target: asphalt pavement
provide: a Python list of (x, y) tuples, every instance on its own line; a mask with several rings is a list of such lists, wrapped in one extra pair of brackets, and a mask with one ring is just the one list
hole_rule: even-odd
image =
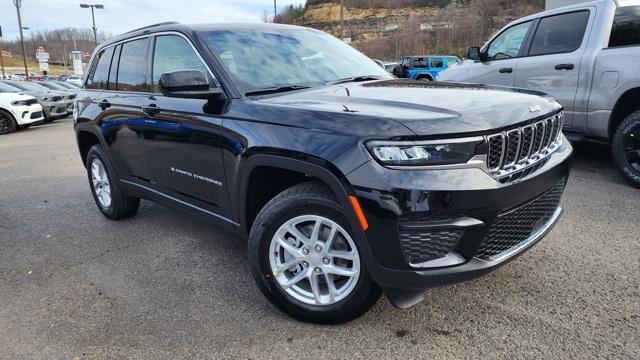
[(628, 186), (615, 171), (605, 146), (586, 144), (575, 148), (575, 166), (564, 195), (565, 213), (559, 224), (541, 243), (515, 261), (478, 280), (427, 291), (425, 302), (404, 311), (393, 308), (385, 297), (364, 317), (341, 326), (317, 326), (294, 321), (273, 307), (257, 289), (247, 267), (246, 244), (210, 224), (171, 209), (144, 200), (136, 217), (117, 222), (107, 220), (96, 209), (75, 143), (71, 119), (67, 118), (0, 137), (0, 359), (124, 359), (232, 358), (251, 359), (290, 358), (405, 358), (640, 358), (640, 190)]

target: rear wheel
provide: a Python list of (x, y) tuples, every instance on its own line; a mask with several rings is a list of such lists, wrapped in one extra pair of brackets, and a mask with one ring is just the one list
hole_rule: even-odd
[(8, 112), (4, 110), (0, 110), (0, 135), (3, 134), (7, 134), (15, 131), (18, 127), (16, 122), (13, 116)]
[(618, 170), (627, 181), (634, 186), (640, 188), (640, 110), (626, 117), (618, 127), (612, 139), (612, 154)]
[(109, 159), (102, 149), (102, 145), (94, 145), (88, 152), (86, 165), (88, 177), (94, 199), (101, 213), (108, 218), (113, 220), (117, 220), (132, 216), (136, 213), (139, 207), (140, 199), (138, 198), (127, 196), (120, 187), (118, 181), (115, 170)]
[(417, 79), (420, 81), (424, 81), (429, 82), (434, 80), (429, 76), (422, 76)]
[(259, 213), (253, 225), (249, 239), (249, 260), (253, 275), (263, 294), (277, 307), (293, 317), (304, 321), (335, 324), (353, 320), (368, 311), (380, 297), (381, 291), (369, 276), (342, 209), (329, 189), (320, 183), (304, 183), (286, 190), (270, 201)]

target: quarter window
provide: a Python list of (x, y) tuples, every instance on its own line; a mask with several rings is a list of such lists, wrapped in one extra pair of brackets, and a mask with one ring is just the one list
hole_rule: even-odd
[(625, 7), (619, 7), (616, 11), (609, 43), (609, 47), (616, 47), (640, 45), (640, 6), (629, 6)]
[(198, 70), (208, 75), (207, 69), (186, 40), (181, 37), (173, 35), (156, 36), (153, 60), (153, 82), (154, 92), (159, 92), (159, 80), (162, 74), (167, 72), (179, 70)]
[(489, 46), (487, 52), (487, 58), (490, 60), (506, 59), (510, 58), (517, 57), (524, 43), (527, 34), (532, 23), (531, 21), (516, 25), (504, 31), (493, 40)]
[(576, 12), (552, 16), (541, 19), (534, 37), (529, 54), (530, 56), (573, 52), (578, 49), (582, 43), (589, 17), (589, 11), (580, 11)]
[(149, 38), (145, 38), (125, 43), (122, 46), (119, 62), (117, 84), (117, 91), (149, 92), (149, 87), (147, 83), (148, 45)]
[(113, 53), (113, 47), (109, 47), (103, 51), (99, 54), (97, 60), (94, 62), (95, 66), (91, 70), (87, 79), (86, 88), (91, 89), (106, 89), (108, 79), (111, 60)]

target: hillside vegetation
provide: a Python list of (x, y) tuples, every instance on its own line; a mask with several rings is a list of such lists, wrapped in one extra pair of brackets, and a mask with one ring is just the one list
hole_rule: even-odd
[(371, 57), (387, 60), (392, 60), (403, 56), (441, 53), (462, 55), (467, 46), (482, 45), (496, 31), (510, 21), (543, 10), (545, 0), (344, 0), (343, 21), (341, 21), (339, 0), (307, 0), (305, 5), (297, 7), (291, 6), (280, 13), (273, 21), (313, 27), (330, 33), (340, 38), (350, 38), (351, 44)]

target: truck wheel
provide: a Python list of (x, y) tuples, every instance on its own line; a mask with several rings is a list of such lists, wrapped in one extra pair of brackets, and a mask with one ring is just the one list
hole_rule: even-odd
[(612, 140), (612, 152), (613, 158), (618, 170), (625, 179), (632, 185), (640, 188), (640, 111), (636, 111), (623, 120), (616, 130)]
[(99, 209), (104, 216), (113, 220), (117, 220), (129, 217), (135, 214), (139, 207), (140, 199), (125, 195), (119, 185), (114, 168), (109, 159), (104, 152), (101, 145), (94, 145), (88, 152), (86, 165), (89, 182), (94, 199)]
[(379, 299), (382, 291), (372, 280), (361, 257), (343, 210), (331, 191), (321, 183), (310, 182), (293, 186), (270, 200), (259, 213), (253, 224), (248, 241), (249, 264), (253, 275), (262, 293), (278, 308), (296, 319), (315, 323), (334, 324), (350, 321), (367, 312)]
[(6, 111), (2, 110), (0, 110), (0, 135), (5, 134), (7, 134), (13, 132), (17, 129), (17, 124), (15, 120), (11, 114)]
[(425, 81), (429, 82), (434, 80), (431, 77), (427, 76), (422, 76), (417, 79), (417, 80), (421, 81)]

